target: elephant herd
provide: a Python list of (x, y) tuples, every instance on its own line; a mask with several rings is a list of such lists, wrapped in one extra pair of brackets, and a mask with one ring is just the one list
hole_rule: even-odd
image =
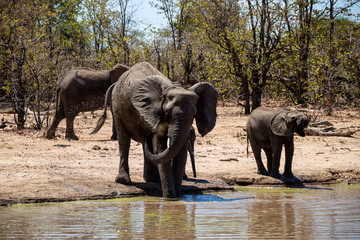
[[(194, 151), (195, 132), (192, 126), (194, 119), (199, 133), (203, 137), (214, 128), (216, 121), (217, 91), (211, 84), (203, 82), (186, 89), (171, 81), (155, 68), (147, 62), (136, 63), (132, 68), (119, 64), (109, 71), (99, 71), (83, 68), (77, 68), (72, 70), (58, 83), (55, 115), (45, 137), (49, 139), (54, 138), (56, 129), (61, 120), (66, 118), (66, 138), (75, 140), (79, 138), (74, 134), (73, 123), (74, 119), (79, 112), (96, 110), (104, 106), (104, 110), (92, 134), (96, 133), (101, 128), (105, 121), (108, 106), (110, 106), (113, 118), (113, 134), (111, 138), (118, 140), (120, 158), (119, 171), (114, 181), (124, 184), (131, 184), (128, 161), (131, 138), (142, 144), (144, 156), (144, 181), (149, 182), (161, 182), (163, 196), (169, 198), (180, 197), (180, 189), (184, 175), (188, 150), (192, 160), (194, 174), (195, 174)], [(293, 138), (296, 131), (301, 137), (305, 135), (304, 130), (309, 121), (307, 116), (298, 112), (285, 110), (277, 111), (264, 107), (259, 107), (252, 112), (246, 125), (246, 132), (254, 154), (259, 174), (271, 176), (275, 178), (282, 178), (279, 169), (282, 146), (285, 145), (285, 170), (283, 176), (289, 178), (294, 178), (291, 168), (294, 149)], [(261, 158), (261, 148), (265, 151), (267, 159), (267, 170), (263, 164)]]

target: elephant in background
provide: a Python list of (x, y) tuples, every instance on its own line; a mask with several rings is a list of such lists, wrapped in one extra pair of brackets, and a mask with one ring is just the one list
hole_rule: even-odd
[[(57, 86), (56, 99), (56, 109), (54, 117), (46, 134), (46, 138), (50, 139), (55, 137), (55, 131), (61, 120), (66, 119), (66, 139), (78, 140), (78, 138), (75, 134), (73, 126), (74, 119), (80, 112), (93, 111), (103, 107), (105, 100), (105, 94), (108, 88), (119, 79), (120, 76), (130, 68), (121, 64), (117, 64), (112, 70), (96, 70), (85, 68), (76, 68), (69, 71), (61, 81), (60, 80)], [(113, 134), (111, 139), (116, 139), (116, 131), (113, 126)]]
[[(305, 114), (294, 111), (281, 110), (279, 111), (264, 107), (259, 107), (252, 112), (247, 122), (246, 127), (247, 137), (253, 151), (259, 174), (265, 175), (269, 175), (275, 178), (281, 179), (281, 175), (279, 171), (281, 153), (283, 144), (285, 147), (285, 168), (283, 176), (289, 178), (293, 178), (294, 176), (292, 172), (292, 164), (294, 149), (294, 134), (295, 132), (302, 137), (305, 136), (304, 128), (308, 127), (309, 119)], [(264, 149), (267, 159), (267, 171), (262, 162), (261, 155), (261, 149)]]
[[(142, 62), (135, 65), (121, 77), (112, 90), (112, 98), (111, 103), (118, 139), (120, 157), (119, 172), (115, 181), (124, 184), (131, 184), (128, 160), (131, 139), (143, 144), (144, 159), (144, 181), (149, 182), (161, 182), (163, 197), (179, 197), (186, 164), (189, 136), (194, 118), (199, 132), (203, 137), (214, 128), (216, 121), (217, 92), (213, 86), (208, 83), (198, 83), (186, 90), (174, 84), (155, 68), (147, 62)], [(106, 116), (106, 106), (103, 114), (100, 118), (97, 125), (92, 133), (96, 133), (104, 123)]]

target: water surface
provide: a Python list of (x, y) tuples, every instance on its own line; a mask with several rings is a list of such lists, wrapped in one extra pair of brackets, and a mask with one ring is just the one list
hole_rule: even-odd
[(301, 188), (258, 188), (252, 187), (240, 188), (235, 192), (183, 196), (181, 200), (175, 201), (168, 201), (161, 198), (152, 197), (130, 198), (105, 201), (84, 201), (60, 203), (26, 204), (7, 207), (0, 207), (0, 238), (33, 239), (58, 238), (107, 239), (211, 239), (355, 239), (360, 239), (360, 186), (334, 185), (327, 187)]

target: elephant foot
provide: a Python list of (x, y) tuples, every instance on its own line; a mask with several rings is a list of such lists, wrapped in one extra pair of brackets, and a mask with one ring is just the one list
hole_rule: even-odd
[(46, 139), (54, 139), (55, 138), (55, 134), (49, 133), (48, 132), (45, 136)]
[(174, 199), (175, 198), (179, 198), (181, 197), (172, 191), (166, 191), (168, 192), (163, 192), (163, 197), (165, 198), (169, 198)]
[(259, 170), (258, 169), (257, 174), (268, 176), (269, 176), (269, 173), (265, 170), (261, 171)]
[(69, 140), (79, 140), (79, 138), (75, 135), (66, 135), (66, 137), (65, 138)]
[(129, 176), (130, 175), (124, 174), (126, 175), (122, 174), (119, 173), (116, 177), (115, 180), (115, 182), (123, 184), (129, 185), (131, 184), (131, 180)]
[(283, 176), (287, 178), (295, 178), (295, 177), (292, 172), (284, 172)]
[(290, 178), (294, 178), (296, 176), (291, 172), (284, 172), (284, 177)]
[(271, 173), (270, 176), (277, 179), (282, 179), (282, 175), (278, 172), (274, 173)]

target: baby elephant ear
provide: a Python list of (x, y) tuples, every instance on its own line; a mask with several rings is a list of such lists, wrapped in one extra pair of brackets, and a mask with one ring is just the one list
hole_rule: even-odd
[(208, 83), (198, 83), (188, 89), (193, 91), (197, 94), (199, 98), (197, 102), (197, 113), (195, 117), (198, 130), (202, 137), (211, 131), (214, 127), (216, 123), (216, 119), (217, 115), (216, 111), (217, 101), (217, 97), (218, 95), (216, 90), (213, 86)]
[(130, 95), (131, 102), (138, 111), (144, 120), (148, 123), (151, 128), (155, 129), (158, 125), (161, 119), (162, 113), (162, 108), (161, 108), (163, 96), (164, 86), (164, 81), (163, 77), (155, 75), (146, 77), (144, 80), (138, 82), (132, 87)]
[(281, 136), (288, 137), (293, 135), (293, 132), (292, 132), (287, 124), (287, 120), (286, 119), (289, 112), (285, 110), (281, 110), (274, 116), (271, 122), (271, 129), (274, 134), (278, 136)]

